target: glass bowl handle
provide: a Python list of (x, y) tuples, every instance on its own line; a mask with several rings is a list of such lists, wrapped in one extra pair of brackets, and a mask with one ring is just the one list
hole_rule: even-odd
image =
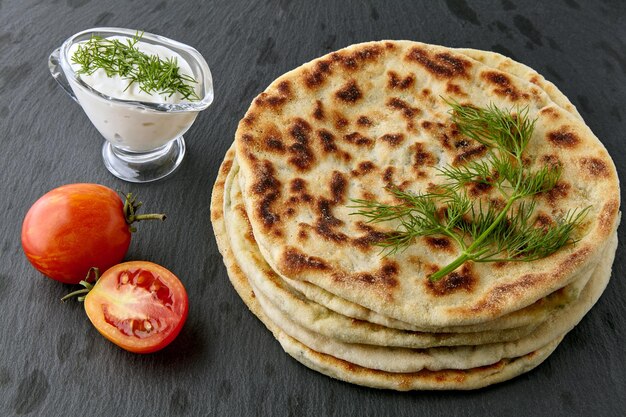
[(78, 103), (78, 100), (75, 95), (61, 67), (60, 62), (60, 48), (56, 48), (49, 56), (48, 65), (49, 69), (52, 76), (63, 89), (72, 99)]

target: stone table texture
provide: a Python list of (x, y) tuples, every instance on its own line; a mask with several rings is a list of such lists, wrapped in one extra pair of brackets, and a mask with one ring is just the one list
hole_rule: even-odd
[[(251, 100), (279, 75), (316, 57), (357, 42), (385, 39), (408, 39), (457, 47), (468, 47), (501, 52), (532, 67), (557, 84), (572, 101), (615, 160), (621, 178), (626, 174), (626, 2), (618, 0), (490, 1), (451, 0), (433, 1), (164, 0), (160, 1), (122, 0), (0, 0), (0, 213), (0, 416), (418, 416), (626, 416), (626, 296), (624, 228), (619, 228), (620, 243), (609, 287), (596, 306), (540, 368), (506, 383), (473, 392), (422, 392), (400, 393), (359, 387), (331, 379), (304, 367), (285, 354), (276, 340), (247, 309), (230, 285), (214, 239), (209, 217), (210, 192), (220, 163)], [(45, 278), (30, 266), (21, 249), (20, 234), (23, 217), (33, 201), (54, 187), (73, 182), (93, 182), (136, 193), (149, 211), (161, 210), (170, 216), (163, 224), (139, 224), (126, 259), (151, 260), (176, 272), (188, 290), (190, 305), (189, 318), (179, 337), (167, 349), (151, 355), (128, 354), (107, 341), (91, 326), (79, 302), (60, 303), (59, 299), (73, 288)], [(47, 55), (73, 33), (95, 26), (125, 27), (160, 34), (196, 47), (208, 61), (214, 77), (215, 101), (185, 136), (188, 145), (185, 161), (174, 175), (163, 181), (140, 185), (121, 182), (107, 172), (99, 155), (103, 140), (82, 111), (56, 84), (48, 72)]]

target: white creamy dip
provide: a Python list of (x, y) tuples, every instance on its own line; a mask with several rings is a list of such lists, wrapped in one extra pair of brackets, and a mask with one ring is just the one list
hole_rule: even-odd
[[(89, 118), (102, 135), (116, 147), (132, 152), (146, 152), (164, 145), (187, 131), (197, 116), (197, 111), (185, 111), (171, 112), (154, 110), (128, 103), (115, 102), (94, 94), (83, 87), (71, 77), (67, 77), (78, 101)], [(92, 75), (76, 74), (83, 82), (102, 94), (116, 99), (150, 103), (174, 104), (185, 101), (180, 93), (176, 92), (170, 96), (161, 95), (156, 92), (149, 94), (140, 89), (140, 85), (136, 82), (129, 85), (129, 81), (117, 75), (109, 78), (103, 69), (97, 69)], [(164, 60), (175, 56), (181, 73), (197, 78), (188, 63), (177, 53), (166, 47), (139, 41), (135, 45), (139, 50), (149, 55), (157, 55)], [(79, 42), (70, 46), (66, 55), (67, 59), (75, 73), (80, 69), (80, 65), (72, 63), (72, 56), (83, 42)], [(118, 39), (125, 43), (131, 37), (115, 36), (106, 39)], [(193, 85), (197, 94), (201, 97), (201, 86), (197, 83)]]
[[(156, 103), (178, 103), (183, 101), (183, 97), (178, 91), (170, 96), (165, 95), (161, 95), (156, 92), (148, 93), (140, 89), (139, 83), (135, 82), (129, 85), (129, 80), (123, 78), (118, 75), (109, 77), (103, 68), (99, 68), (92, 74), (79, 74), (80, 79), (99, 92), (108, 96), (120, 99)], [(147, 55), (157, 55), (161, 60), (176, 59), (179, 69), (180, 75), (187, 75), (194, 78), (193, 72), (186, 60), (175, 52), (170, 49), (160, 45), (155, 45), (145, 42), (139, 41), (134, 44), (135, 48)], [(81, 65), (72, 62), (72, 58), (74, 54), (80, 46), (86, 43), (86, 41), (73, 44), (68, 51), (68, 57), (71, 63), (72, 68), (76, 73), (81, 69)], [(105, 38), (111, 40), (118, 40), (126, 45), (131, 38), (120, 36), (113, 36)], [(200, 93), (196, 82), (196, 94)]]

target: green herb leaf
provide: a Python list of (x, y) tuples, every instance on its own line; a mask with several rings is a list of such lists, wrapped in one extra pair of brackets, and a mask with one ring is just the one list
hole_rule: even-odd
[[(357, 211), (351, 214), (364, 216), (372, 223), (395, 220), (399, 222), (395, 232), (388, 234), (386, 239), (380, 243), (386, 256), (405, 249), (413, 243), (417, 236), (442, 235), (452, 238), (461, 249), (461, 255), (428, 278), (433, 281), (439, 280), (468, 261), (480, 262), (519, 261), (529, 262), (549, 256), (565, 246), (576, 242), (571, 236), (584, 219), (590, 207), (572, 210), (549, 225), (536, 225), (534, 219), (536, 205), (535, 196), (553, 189), (561, 176), (562, 166), (547, 165), (533, 171), (525, 165), (522, 155), (533, 134), (535, 122), (528, 119), (528, 108), (502, 110), (493, 105), (483, 108), (461, 105), (455, 102), (448, 102), (452, 119), (462, 134), (488, 147), (488, 157), (459, 166), (447, 166), (437, 169), (445, 181), (429, 193), (415, 194), (392, 187), (387, 189), (400, 203), (388, 204), (367, 200), (352, 200)], [(465, 188), (474, 184), (485, 184), (498, 190), (504, 199), (504, 204), (470, 200)]]

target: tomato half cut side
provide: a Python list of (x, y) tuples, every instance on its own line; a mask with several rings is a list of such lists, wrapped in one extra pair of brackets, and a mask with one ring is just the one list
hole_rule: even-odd
[(85, 310), (91, 322), (104, 337), (124, 349), (136, 353), (151, 353), (163, 348), (173, 341), (180, 332), (188, 314), (188, 297), (185, 289), (180, 281), (172, 272), (157, 264), (145, 261), (132, 261), (116, 265), (104, 272), (84, 300)]

